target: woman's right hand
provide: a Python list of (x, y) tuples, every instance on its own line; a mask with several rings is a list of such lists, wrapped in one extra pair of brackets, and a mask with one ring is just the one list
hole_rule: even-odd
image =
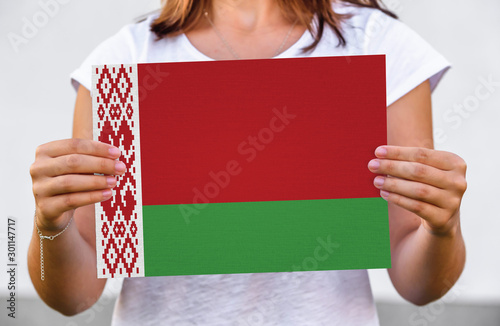
[[(37, 220), (40, 226), (47, 230), (60, 230), (69, 222), (64, 213), (80, 207), (96, 203), (110, 199), (112, 195), (112, 189), (117, 183), (115, 176), (125, 173), (125, 164), (117, 160), (121, 154), (118, 148), (101, 142), (84, 139), (66, 139), (43, 144), (37, 148), (35, 161), (31, 166), (30, 170), (33, 186), (33, 192), (35, 199)], [(104, 175), (94, 175), (96, 173)]]

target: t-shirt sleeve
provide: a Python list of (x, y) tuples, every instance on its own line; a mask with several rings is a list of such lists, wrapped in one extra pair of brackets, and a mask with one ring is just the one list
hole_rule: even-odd
[(92, 65), (113, 64), (129, 64), (134, 63), (136, 55), (132, 52), (135, 47), (133, 45), (134, 40), (130, 31), (130, 26), (125, 26), (120, 31), (97, 46), (87, 57), (78, 68), (71, 73), (71, 82), (76, 91), (80, 84), (91, 91), (92, 83)]
[(431, 88), (432, 92), (433, 91), (445, 73), (450, 67), (450, 63), (426, 41), (410, 28), (398, 20), (392, 18), (377, 10), (370, 17), (367, 23), (365, 37), (365, 52), (368, 54), (386, 54), (387, 105), (390, 105), (409, 92), (423, 82), (429, 79)]

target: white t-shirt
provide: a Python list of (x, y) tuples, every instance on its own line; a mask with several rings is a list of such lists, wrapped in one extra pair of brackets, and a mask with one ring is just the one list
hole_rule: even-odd
[[(260, 325), (323, 326), (379, 326), (378, 318), (366, 269), (350, 271), (326, 271), (180, 276), (138, 278), (124, 279), (121, 293), (115, 307), (112, 326), (134, 325), (171, 325), (175, 326), (208, 325), (253, 326)], [(312, 36), (306, 31), (298, 41), (275, 58), (379, 54), (386, 54), (387, 78), (387, 105), (391, 104), (429, 78), (433, 90), (449, 66), (449, 62), (419, 36), (405, 25), (375, 9), (354, 7), (336, 4), (334, 9), (338, 12), (350, 12), (354, 14), (344, 25), (343, 32), (348, 46), (339, 47), (337, 37), (328, 27), (314, 51), (304, 54), (299, 50), (313, 42)], [(212, 61), (192, 45), (184, 34), (156, 41), (156, 36), (148, 30), (156, 15), (151, 15), (143, 22), (125, 26), (117, 34), (100, 44), (71, 76), (73, 85), (77, 88), (79, 84), (91, 90), (91, 64), (164, 62), (195, 61)]]

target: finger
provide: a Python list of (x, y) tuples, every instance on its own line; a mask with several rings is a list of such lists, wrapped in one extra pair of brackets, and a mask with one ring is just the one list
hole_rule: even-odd
[(370, 161), (368, 167), (372, 173), (388, 175), (404, 179), (425, 183), (439, 188), (444, 189), (450, 186), (450, 180), (447, 180), (446, 173), (449, 173), (421, 163), (382, 159), (375, 159)]
[(112, 189), (108, 189), (104, 190), (100, 190), (87, 192), (80, 192), (65, 194), (47, 198), (43, 201), (38, 203), (38, 209), (45, 217), (57, 217), (67, 211), (88, 205), (93, 204), (107, 200), (111, 198), (113, 194)]
[(381, 176), (377, 176), (374, 180), (374, 184), (378, 189), (397, 194), (413, 199), (433, 204), (438, 207), (445, 208), (449, 200), (449, 195), (441, 189), (422, 183), (401, 179)]
[(445, 214), (447, 212), (445, 210), (429, 203), (406, 197), (399, 194), (389, 192), (382, 190), (380, 191), (381, 197), (388, 201), (388, 202), (393, 203), (407, 210), (416, 214), (422, 218), (428, 221), (433, 221), (437, 217)]
[(64, 175), (52, 178), (51, 178), (40, 187), (37, 190), (39, 194), (43, 194), (45, 196), (54, 196), (68, 193), (81, 192), (110, 189), (116, 186), (117, 182), (116, 178), (114, 176), (86, 175)]
[(118, 158), (120, 155), (120, 151), (117, 147), (97, 141), (85, 139), (68, 139), (55, 141), (42, 145), (37, 148), (37, 155), (43, 155), (51, 157), (57, 157), (70, 154), (82, 154), (95, 156), (114, 159)]
[(97, 173), (107, 175), (120, 175), (124, 173), (126, 168), (125, 163), (111, 159), (79, 154), (72, 154), (61, 156), (51, 159), (43, 160), (39, 162), (33, 174), (47, 176), (51, 177), (70, 174), (82, 174), (86, 173), (91, 174)]
[(388, 146), (381, 146), (376, 149), (375, 154), (378, 158), (388, 159), (402, 161), (416, 162), (432, 166), (439, 169), (446, 170), (454, 170), (457, 166), (460, 167), (465, 164), (460, 157), (452, 153), (444, 151), (440, 151), (431, 149), (414, 147)]

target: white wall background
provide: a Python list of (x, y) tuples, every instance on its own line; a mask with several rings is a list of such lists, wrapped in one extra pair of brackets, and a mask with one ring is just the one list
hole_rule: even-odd
[[(18, 298), (36, 296), (27, 272), (26, 255), (32, 229), (34, 206), (29, 168), (34, 158), (35, 149), (39, 144), (71, 136), (72, 113), (75, 95), (70, 85), (68, 76), (97, 44), (127, 23), (159, 6), (159, 0), (134, 1), (130, 0), (97, 1), (58, 0), (53, 16), (43, 21), (41, 4), (53, 0), (29, 1), (24, 0), (10, 1), (1, 0), (0, 5), (0, 156), (0, 207), (0, 297), (7, 294), (6, 263), (7, 249), (6, 240), (7, 216), (17, 218)], [(467, 1), (463, 0), (386, 0), (387, 4), (406, 22), (448, 58), (454, 65), (434, 94), (434, 119), (437, 148), (457, 153), (467, 161), (469, 187), (462, 205), (462, 226), (468, 250), (466, 269), (449, 301), (460, 303), (474, 302), (483, 304), (500, 303), (500, 215), (498, 211), (500, 177), (498, 170), (500, 159), (500, 18), (500, 2), (496, 0)], [(385, 271), (370, 271), (375, 299), (387, 301), (402, 301), (391, 285)], [(24, 22), (36, 19), (39, 25), (16, 50), (9, 40), (9, 32), (22, 36)], [(481, 79), (494, 79), (496, 83), (488, 92), (477, 97), (476, 92)]]

